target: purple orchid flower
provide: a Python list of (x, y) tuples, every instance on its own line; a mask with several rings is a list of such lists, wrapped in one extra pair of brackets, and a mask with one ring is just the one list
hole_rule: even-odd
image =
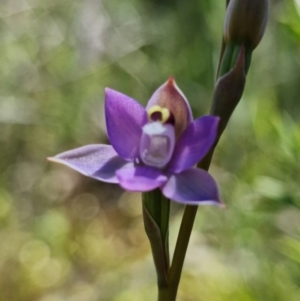
[(207, 153), (216, 140), (219, 118), (212, 116), (206, 116), (193, 120), (191, 109), (185, 97), (176, 85), (172, 77), (155, 92), (147, 104), (146, 109), (133, 99), (119, 92), (106, 88), (105, 93), (105, 111), (107, 131), (111, 145), (96, 144), (84, 146), (76, 149), (64, 152), (48, 160), (66, 165), (85, 175), (104, 182), (117, 183), (126, 190), (144, 192), (159, 188), (166, 197), (180, 203), (189, 204), (221, 204), (216, 183), (212, 177), (204, 170), (194, 167)]

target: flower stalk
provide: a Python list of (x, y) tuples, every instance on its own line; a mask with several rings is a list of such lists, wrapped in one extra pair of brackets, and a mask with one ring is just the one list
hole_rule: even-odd
[[(210, 113), (215, 116), (219, 116), (220, 120), (217, 138), (207, 155), (198, 163), (198, 167), (208, 171), (214, 150), (235, 108), (242, 96), (246, 80), (246, 75), (249, 69), (251, 63), (252, 51), (258, 44), (263, 36), (267, 20), (269, 5), (269, 0), (262, 0), (260, 5), (257, 0), (232, 0), (226, 2), (227, 12), (225, 24), (225, 29), (217, 74), (217, 81), (215, 87)], [(163, 292), (165, 299), (160, 299), (167, 301), (175, 301), (180, 280), (184, 260), (198, 207), (186, 205), (184, 212), (176, 244), (172, 263), (170, 269), (168, 280), (168, 292)], [(258, 9), (259, 17), (259, 23), (254, 28), (255, 33), (251, 28), (251, 18), (253, 11)], [(237, 31), (237, 35), (226, 35), (229, 23), (230, 30)], [(245, 18), (238, 18), (240, 12), (244, 12)], [(238, 31), (241, 26), (246, 30)]]
[[(233, 111), (241, 97), (244, 87), (245, 81), (244, 70), (244, 52), (242, 48), (239, 55), (240, 59), (233, 69), (218, 80), (215, 89), (211, 110), (211, 114), (220, 116), (221, 118), (219, 125), (218, 134), (216, 141), (207, 155), (200, 161), (198, 165), (201, 169), (208, 170), (210, 165), (214, 150), (226, 126)], [(175, 248), (173, 259), (168, 278), (169, 289), (169, 293), (167, 301), (175, 301), (176, 299), (177, 291), (180, 280), (185, 257), (190, 237), (197, 212), (198, 206), (191, 206), (187, 205), (185, 208), (178, 236)], [(228, 88), (232, 92), (230, 93), (221, 94)], [(226, 104), (232, 100), (228, 107)], [(237, 71), (241, 72), (239, 77)]]
[(168, 283), (167, 277), (169, 269), (170, 264), (169, 255), (169, 222), (170, 204), (170, 200), (163, 196), (159, 189), (157, 189), (152, 191), (143, 193), (142, 195), (143, 211), (143, 216), (145, 231), (148, 237), (151, 246), (152, 254), (156, 270), (157, 276), (157, 280), (158, 288), (161, 289), (167, 287)]

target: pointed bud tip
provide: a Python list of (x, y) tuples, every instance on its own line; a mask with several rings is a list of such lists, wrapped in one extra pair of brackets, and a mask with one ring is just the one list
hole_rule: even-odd
[(167, 84), (171, 86), (175, 86), (176, 82), (175, 84), (175, 80), (174, 76), (170, 76), (167, 82)]

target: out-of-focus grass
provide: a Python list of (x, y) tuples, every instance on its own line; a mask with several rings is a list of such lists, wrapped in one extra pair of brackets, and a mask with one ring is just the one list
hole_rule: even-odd
[[(108, 185), (85, 178), (67, 168), (48, 164), (44, 158), (66, 150), (90, 143), (107, 143), (103, 115), (103, 90), (105, 85), (123, 92), (145, 103), (153, 91), (172, 74), (189, 99), (196, 116), (207, 113), (209, 109), (220, 45), (224, 8), (222, 1), (192, 1), (82, 0), (71, 1), (5, 0), (0, 3), (0, 228), (0, 301), (99, 301), (155, 300), (156, 292), (154, 267), (142, 223), (140, 195), (125, 193), (115, 185)], [(218, 181), (227, 210), (204, 207), (200, 208), (188, 253), (178, 297), (178, 301), (201, 300), (209, 301), (244, 300), (296, 301), (300, 299), (300, 221), (299, 155), (300, 151), (299, 99), (300, 67), (300, 1), (272, 1), (269, 26), (263, 41), (254, 54), (245, 93), (216, 152), (211, 171)], [(174, 245), (182, 211), (182, 206), (176, 206), (171, 222), (171, 246)]]

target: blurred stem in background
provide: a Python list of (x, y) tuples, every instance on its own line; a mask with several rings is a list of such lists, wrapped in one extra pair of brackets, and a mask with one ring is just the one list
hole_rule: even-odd
[[(212, 148), (206, 156), (198, 165), (202, 169), (208, 170), (212, 157), (215, 148), (221, 135), (225, 128), (235, 108), (242, 96), (246, 80), (246, 76), (251, 62), (252, 52), (259, 43), (264, 33), (267, 21), (269, 8), (269, 0), (232, 0), (226, 2), (227, 11), (225, 20), (223, 38), (216, 83), (211, 108), (211, 115), (220, 116), (220, 121), (217, 140)], [(198, 207), (187, 205), (184, 212), (174, 253), (173, 261), (169, 270), (168, 228), (169, 218), (169, 201), (163, 197), (160, 191), (154, 191), (152, 192), (143, 194), (143, 209), (145, 229), (151, 244), (152, 251), (157, 273), (159, 293), (158, 301), (175, 301), (176, 297), (184, 260)]]

